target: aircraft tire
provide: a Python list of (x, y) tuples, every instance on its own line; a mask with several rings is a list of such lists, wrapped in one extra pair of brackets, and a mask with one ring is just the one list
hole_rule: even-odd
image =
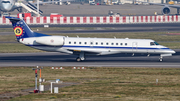
[(159, 58), (159, 61), (162, 62), (163, 60), (163, 58)]
[(80, 62), (81, 60), (78, 56), (76, 59), (77, 62)]

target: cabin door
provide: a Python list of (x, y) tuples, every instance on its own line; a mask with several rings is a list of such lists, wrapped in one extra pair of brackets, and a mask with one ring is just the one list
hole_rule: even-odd
[(132, 45), (132, 51), (135, 52), (137, 51), (138, 43), (137, 42), (133, 42)]

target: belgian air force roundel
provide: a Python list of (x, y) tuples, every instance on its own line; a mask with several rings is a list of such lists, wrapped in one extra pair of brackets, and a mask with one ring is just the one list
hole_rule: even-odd
[(18, 26), (14, 28), (14, 32), (16, 36), (21, 36), (23, 33), (23, 29), (20, 27)]

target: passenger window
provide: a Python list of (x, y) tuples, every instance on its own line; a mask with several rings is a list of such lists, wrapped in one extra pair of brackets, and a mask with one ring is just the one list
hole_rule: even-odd
[(93, 45), (93, 42), (91, 42), (91, 45)]
[(81, 44), (81, 42), (78, 43)]
[(101, 42), (101, 45), (103, 45), (103, 42)]
[(71, 44), (70, 40), (69, 43), (70, 44)]
[(123, 45), (123, 43), (120, 44)]
[(115, 44), (118, 45), (118, 43)]
[(127, 43), (124, 44), (127, 45)]
[(73, 43), (76, 44), (76, 42)]
[(114, 43), (111, 43), (111, 45), (114, 45)]
[(108, 45), (108, 43), (105, 44)]
[(98, 45), (98, 42), (96, 42), (96, 45)]
[(87, 44), (87, 42), (84, 42), (84, 44)]

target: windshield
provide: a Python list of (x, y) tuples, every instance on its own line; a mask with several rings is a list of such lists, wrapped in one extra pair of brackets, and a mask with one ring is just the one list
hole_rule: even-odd
[(153, 42), (157, 45), (160, 45), (156, 42)]
[(2, 1), (2, 3), (10, 3), (10, 1)]

